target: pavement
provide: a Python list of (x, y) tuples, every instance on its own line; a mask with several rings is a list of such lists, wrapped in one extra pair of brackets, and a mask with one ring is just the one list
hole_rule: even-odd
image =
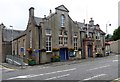
[(23, 66), (15, 65), (7, 63), (1, 63), (0, 65), (1, 65), (7, 68), (12, 69), (25, 69), (39, 66), (50, 66), (55, 67), (56, 66), (67, 65), (79, 63), (85, 62), (88, 61), (86, 62), (93, 61), (95, 60), (92, 58), (87, 58), (89, 59), (85, 59), (75, 60), (70, 60), (58, 62), (53, 62), (45, 64), (34, 65), (32, 66), (27, 65), (25, 66), (26, 65)]
[[(95, 58), (82, 59), (76, 60), (70, 60), (58, 62), (52, 62), (45, 64), (33, 65), (34, 66), (25, 65), (21, 66), (19, 65), (15, 65), (7, 63), (0, 63), (0, 65), (1, 65), (7, 68), (14, 69), (24, 69), (32, 67), (30, 68), (34, 67), (39, 66), (52, 66), (52, 67), (56, 66), (67, 65), (79, 63), (86, 62), (93, 61), (97, 59), (103, 58), (105, 57), (97, 57)], [(104, 56), (107, 58), (109, 56)], [(111, 55), (113, 55), (112, 53)]]

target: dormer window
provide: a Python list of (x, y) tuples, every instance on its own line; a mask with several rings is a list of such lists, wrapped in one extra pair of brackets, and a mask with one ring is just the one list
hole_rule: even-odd
[(65, 25), (65, 17), (63, 13), (61, 16), (61, 27), (64, 27)]

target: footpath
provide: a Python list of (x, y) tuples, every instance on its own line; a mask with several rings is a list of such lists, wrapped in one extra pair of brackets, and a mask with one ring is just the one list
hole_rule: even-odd
[(14, 65), (7, 63), (1, 63), (1, 65), (7, 68), (14, 69), (25, 69), (39, 66), (52, 66), (52, 67), (64, 65), (77, 64), (78, 63), (87, 62), (94, 61), (94, 59), (92, 58), (89, 58), (87, 59), (74, 60), (70, 60), (58, 62), (53, 62), (45, 64), (34, 65), (32, 66), (26, 65), (22, 66)]

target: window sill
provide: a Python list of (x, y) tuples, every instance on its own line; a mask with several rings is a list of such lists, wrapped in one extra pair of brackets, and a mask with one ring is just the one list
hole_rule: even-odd
[(77, 51), (79, 50), (75, 50), (73, 51)]
[(53, 51), (46, 51), (48, 53)]
[(61, 28), (65, 28), (65, 26), (61, 26)]

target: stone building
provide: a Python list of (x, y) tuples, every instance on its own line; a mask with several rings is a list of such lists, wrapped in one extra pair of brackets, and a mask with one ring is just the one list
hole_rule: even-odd
[(99, 25), (98, 24), (94, 25), (94, 21), (91, 17), (91, 21), (90, 19), (89, 24), (86, 24), (84, 19), (84, 23), (78, 23), (80, 27), (80, 40), (81, 44), (82, 56), (80, 57), (85, 58), (92, 57), (96, 57), (96, 53), (98, 53), (102, 55), (103, 56), (105, 56), (105, 33), (101, 30)]
[(98, 24), (96, 25), (94, 25), (94, 21), (92, 18), (89, 23), (90, 24), (85, 24), (85, 22), (81, 23), (79, 22), (73, 21), (69, 15), (69, 10), (63, 5), (61, 5), (57, 7), (56, 6), (54, 14), (50, 9), (50, 12), (48, 16), (44, 15), (44, 17), (42, 18), (34, 16), (34, 9), (32, 6), (29, 10), (29, 19), (28, 23), (27, 28), (21, 35), (14, 39), (13, 45), (13, 49), (12, 49), (15, 53), (15, 55), (18, 55), (25, 58), (26, 59), (23, 61), (27, 62), (26, 58), (27, 59), (28, 58), (34, 59), (36, 62), (36, 64), (51, 62), (51, 58), (55, 56), (59, 56), (60, 57), (60, 61), (64, 61), (68, 60), (86, 58), (95, 56), (95, 53), (98, 52), (102, 53), (104, 56), (104, 47), (105, 49), (104, 40), (105, 42), (104, 37), (105, 33), (101, 30)]
[(1, 60), (0, 58), (1, 62), (5, 62), (6, 55), (12, 55), (12, 43), (11, 45), (12, 39), (12, 32), (13, 34), (13, 38), (17, 37), (18, 36), (19, 36), (22, 31), (18, 30), (7, 29), (5, 25), (3, 24), (4, 23), (0, 24), (0, 56)]

